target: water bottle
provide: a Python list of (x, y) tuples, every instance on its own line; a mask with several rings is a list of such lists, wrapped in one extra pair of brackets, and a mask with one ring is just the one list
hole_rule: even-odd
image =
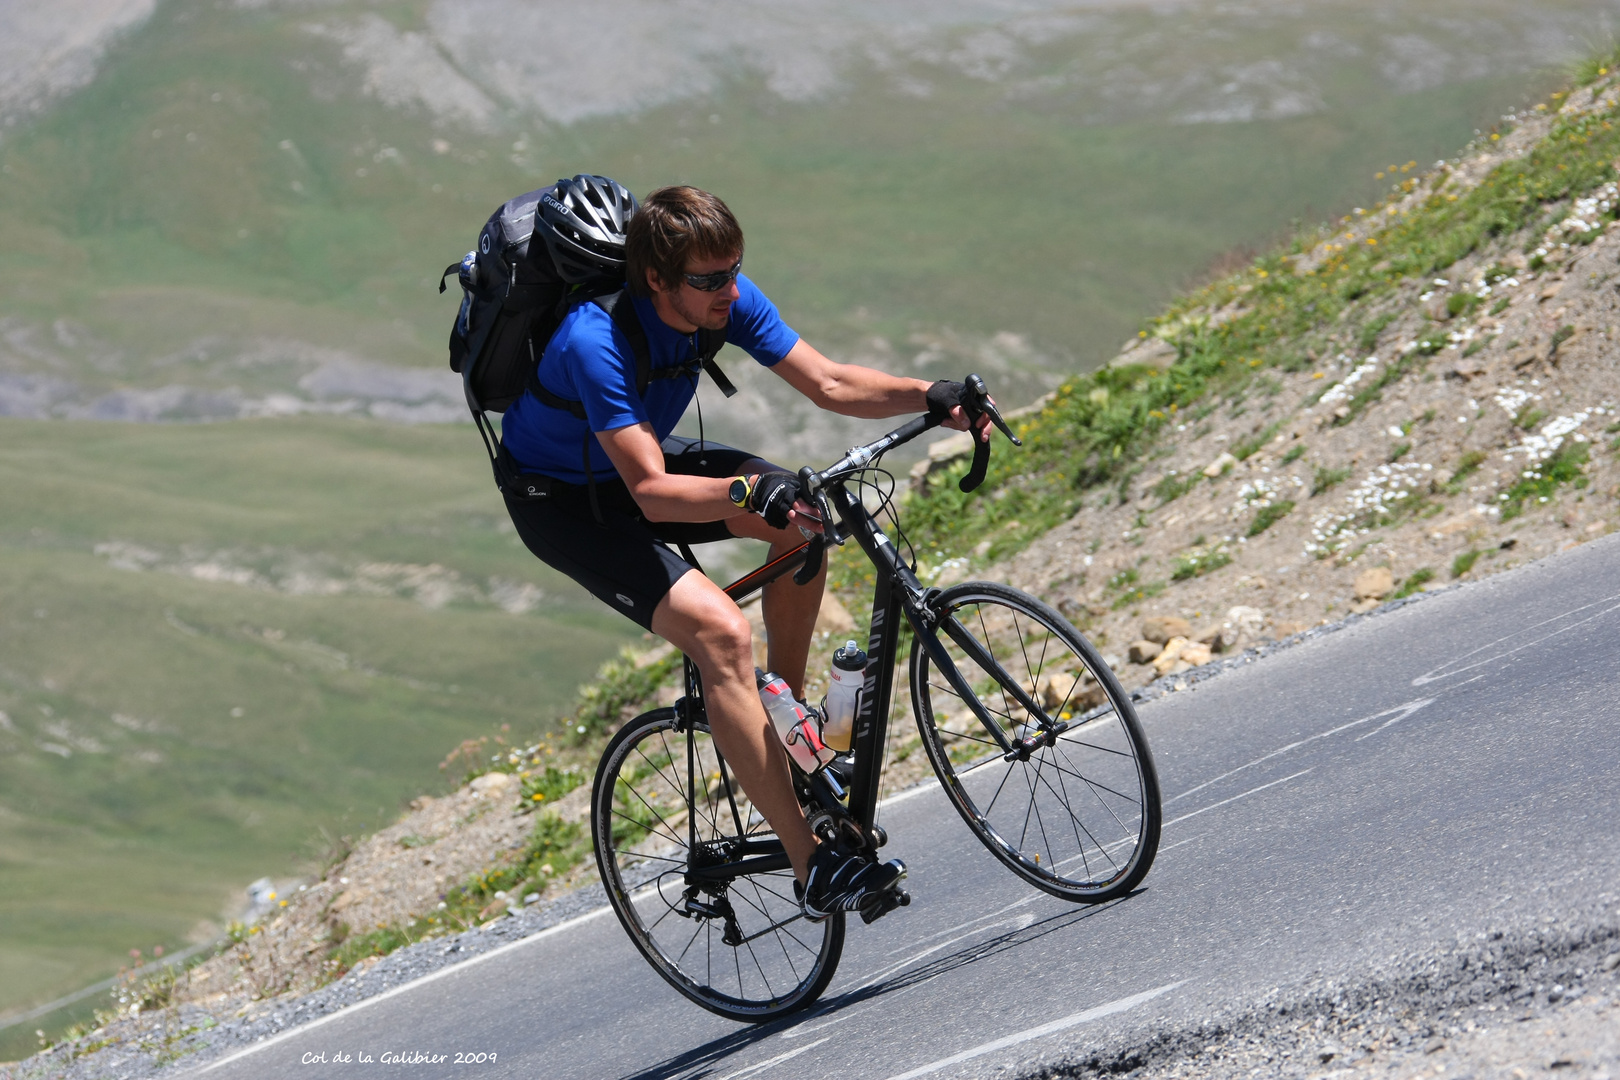
[(814, 773), (835, 757), (835, 751), (822, 742), (820, 718), (804, 704), (795, 699), (786, 681), (778, 675), (756, 670), (756, 679), (761, 700), (792, 760), (806, 773)]
[(824, 720), (821, 734), (826, 745), (839, 752), (848, 751), (852, 744), (853, 724), (860, 692), (863, 686), (868, 658), (853, 639), (834, 652), (829, 675), (829, 687), (823, 706)]

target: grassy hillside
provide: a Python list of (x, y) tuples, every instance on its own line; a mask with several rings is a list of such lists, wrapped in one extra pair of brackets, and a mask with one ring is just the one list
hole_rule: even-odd
[(436, 763), (462, 739), (512, 726), (528, 734), (563, 709), (583, 676), (627, 639), (629, 627), (532, 559), (511, 533), (468, 430), (309, 419), (158, 427), (0, 421), (0, 683), (0, 969), (0, 1010), (38, 1001), (107, 974), (129, 948), (181, 944), (201, 920), (217, 920), (247, 882), (263, 874), (280, 876), (320, 854), (319, 832), (357, 834), (396, 814), (402, 800), (440, 782)]
[[(1150, 311), (1215, 257), (1376, 191), (1370, 174), (1387, 160), (1430, 159), (1522, 98), (1531, 50), (1513, 39), (1514, 5), (1470, 7), (1466, 32), (1449, 23), (1454, 3), (1407, 4), (1370, 23), (1356, 4), (1323, 5), (1309, 14), (1184, 11), (1167, 39), (1154, 16), (1127, 12), (1028, 45), (1009, 70), (981, 72), (918, 56), (886, 69), (856, 62), (836, 94), (790, 102), (744, 73), (713, 94), (563, 128), (513, 111), (487, 133), (365, 96), (360, 69), (302, 7), (245, 9), (173, 0), (111, 52), (94, 83), (0, 145), (0, 316), (8, 325), (3, 368), (29, 378), (31, 408), (112, 416), (227, 415), (278, 390), (309, 402), (392, 397), (459, 409), (453, 385), (386, 388), (386, 371), (338, 388), (299, 380), (345, 358), (434, 372), (453, 301), (433, 293), (437, 272), (469, 244), (488, 209), (511, 194), (583, 168), (611, 172), (638, 190), (680, 179), (722, 191), (750, 228), (750, 268), (802, 331), (838, 352), (944, 374), (972, 364), (996, 376), (1009, 400), (1026, 400), (1074, 365), (1099, 361)], [(1484, 63), (1442, 63), (1420, 79), (1390, 76), (1406, 62), (1388, 52), (1403, 31)], [(846, 436), (789, 411), (784, 426), (799, 453), (826, 453)], [(399, 33), (424, 31), (427, 5), (404, 3), (382, 11)], [(714, 416), (720, 432), (757, 427), (757, 408)], [(179, 385), (200, 393), (134, 401), (107, 395)], [(320, 26), (347, 25), (361, 8), (323, 5)], [(1582, 8), (1575, 0), (1545, 9), (1548, 27)], [(1188, 90), (1229, 77), (1236, 96)], [(1224, 102), (1233, 116), (1200, 113)]]

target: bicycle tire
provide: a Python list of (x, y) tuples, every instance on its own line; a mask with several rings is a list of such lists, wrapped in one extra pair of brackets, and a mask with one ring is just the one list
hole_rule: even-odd
[[(692, 851), (690, 822), (696, 821), (699, 856), (727, 862), (720, 850), (737, 841), (775, 838), (746, 800), (721, 758), (704, 723), (679, 731), (676, 709), (664, 708), (635, 717), (616, 733), (601, 757), (592, 797), (592, 833), (601, 879), (619, 921), (649, 964), (680, 993), (710, 1011), (739, 1021), (764, 1022), (815, 1002), (835, 973), (846, 934), (843, 912), (816, 924), (805, 921), (794, 893), (792, 870), (745, 875), (717, 888), (693, 892), (685, 877)], [(707, 910), (730, 909), (731, 917), (695, 913), (689, 894)], [(741, 945), (729, 945), (723, 940), (734, 924)], [(697, 785), (690, 784), (687, 753), (691, 753)]]
[[(942, 627), (934, 634), (1008, 742), (1041, 735), (1040, 743), (1023, 758), (1011, 758), (937, 666), (919, 640), (914, 640), (910, 661), (912, 703), (925, 749), (946, 793), (975, 836), (1004, 864), (1025, 880), (1048, 893), (1078, 902), (1099, 903), (1127, 894), (1144, 879), (1156, 855), (1161, 823), (1160, 791), (1151, 755), (1128, 694), (1088, 641), (1054, 609), (1015, 588), (989, 582), (966, 582), (941, 591), (933, 607), (940, 620), (950, 617), (987, 651), (977, 660)], [(1047, 741), (1042, 723), (1072, 725)], [(1023, 701), (1005, 684), (1009, 675), (1023, 691)], [(989, 668), (984, 655), (994, 658), (1004, 675)]]

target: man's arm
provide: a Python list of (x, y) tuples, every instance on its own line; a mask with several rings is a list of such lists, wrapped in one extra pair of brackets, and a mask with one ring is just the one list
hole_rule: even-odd
[[(736, 507), (730, 500), (729, 489), (733, 477), (714, 478), (667, 473), (662, 448), (650, 424), (644, 422), (595, 434), (647, 520), (669, 522), (711, 522), (754, 515), (753, 509)], [(787, 514), (787, 526), (803, 527), (819, 533), (820, 524), (809, 504), (800, 499)], [(741, 521), (731, 527), (734, 535), (773, 540), (778, 531), (773, 527)], [(748, 474), (750, 484), (759, 481), (760, 473)]]
[(665, 470), (662, 448), (650, 423), (643, 422), (595, 434), (647, 520), (704, 522), (724, 520), (750, 513), (747, 509), (737, 507), (730, 500), (728, 492), (731, 479), (671, 474)]
[[(801, 338), (781, 361), (771, 369), (822, 409), (853, 417), (874, 419), (928, 411), (926, 396), (931, 384), (918, 379), (896, 376), (872, 368), (832, 361)], [(942, 425), (957, 430), (967, 430), (968, 421), (961, 407), (957, 405)], [(980, 441), (988, 441), (990, 426), (988, 417), (981, 416), (978, 425)]]

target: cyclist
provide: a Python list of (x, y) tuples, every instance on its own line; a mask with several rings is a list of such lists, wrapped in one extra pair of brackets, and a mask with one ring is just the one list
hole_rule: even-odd
[[(530, 390), (503, 415), (503, 443), (519, 468), (564, 482), (550, 499), (506, 502), (518, 533), (533, 554), (693, 659), (702, 675), (706, 710), (714, 739), (747, 795), (778, 835), (794, 868), (804, 911), (811, 919), (858, 907), (862, 897), (893, 886), (904, 867), (845, 854), (815, 838), (793, 791), (787, 758), (756, 690), (750, 625), (731, 598), (665, 543), (705, 543), (737, 536), (769, 541), (773, 559), (801, 544), (801, 530), (821, 530), (795, 475), (746, 451), (671, 434), (696, 391), (696, 377), (656, 379), (638, 393), (632, 348), (610, 315), (594, 303), (580, 303), (568, 312), (539, 361), (538, 382), (553, 406)], [(627, 190), (602, 178), (578, 177), (559, 203), (542, 202), (540, 231), (558, 263), (585, 261), (604, 273), (624, 272), (634, 313), (646, 335), (652, 369), (690, 364), (696, 355), (699, 328), (718, 331), (824, 410), (865, 419), (932, 410), (951, 428), (968, 429), (960, 382), (929, 383), (830, 360), (788, 328), (769, 299), (741, 272), (745, 240), (736, 219), (719, 197), (686, 185), (653, 190), (638, 208)], [(825, 583), (825, 570), (802, 588), (785, 575), (763, 591), (769, 665), (801, 698), (809, 646)], [(584, 420), (555, 404), (583, 402)], [(980, 417), (979, 438), (988, 439), (989, 420)]]

